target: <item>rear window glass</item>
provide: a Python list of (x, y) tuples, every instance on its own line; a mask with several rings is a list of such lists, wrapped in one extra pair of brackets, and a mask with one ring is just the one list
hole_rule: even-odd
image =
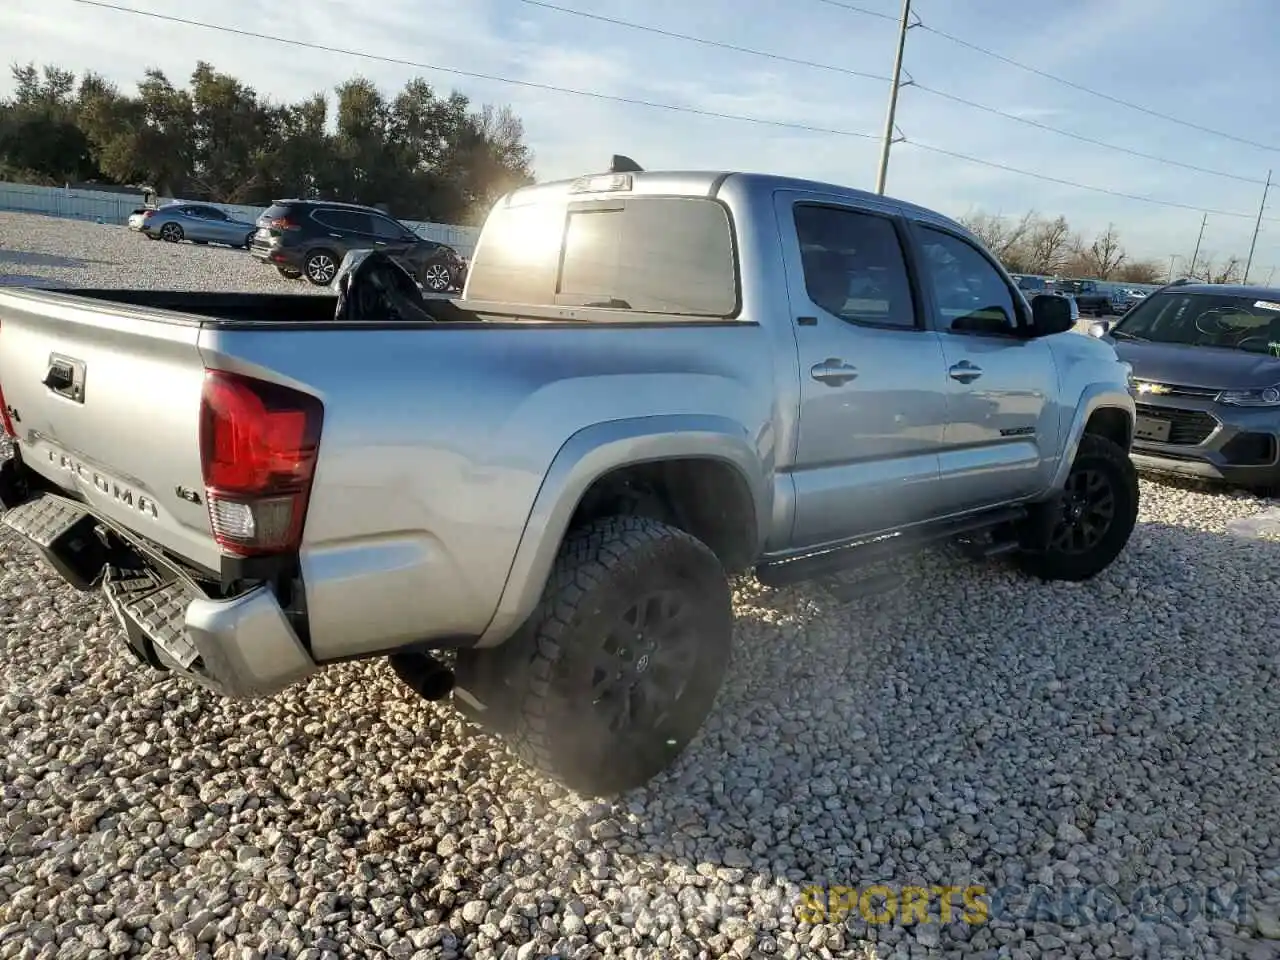
[(634, 198), (562, 205), (547, 203), (503, 209), (495, 215), (472, 268), (468, 298), (515, 303), (604, 306), (637, 312), (715, 318), (734, 316), (738, 306), (737, 275), (732, 233), (727, 212), (719, 203), (697, 198)]
[(281, 204), (272, 204), (262, 216), (267, 219), (283, 219), (288, 217), (290, 213), (290, 209), (287, 205)]

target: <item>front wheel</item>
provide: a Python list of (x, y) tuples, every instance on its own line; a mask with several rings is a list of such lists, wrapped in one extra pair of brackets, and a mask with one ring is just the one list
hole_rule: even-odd
[(442, 293), (450, 289), (453, 282), (452, 274), (448, 267), (442, 264), (437, 263), (428, 265), (424, 270), (422, 276), (422, 285), (434, 293)]
[(1119, 445), (1099, 435), (1086, 434), (1082, 439), (1061, 495), (1035, 507), (1023, 531), (1024, 551), (1017, 555), (1017, 562), (1027, 572), (1046, 580), (1080, 581), (1090, 579), (1108, 567), (1125, 547), (1135, 526), (1139, 507), (1139, 491), (1137, 473), (1129, 456)]
[(610, 796), (641, 785), (669, 766), (693, 738), (711, 710), (730, 660), (733, 624), (731, 597), (725, 573), (716, 555), (702, 542), (671, 526), (644, 517), (617, 516), (600, 519), (569, 535), (562, 546), (538, 609), (518, 633), (499, 648), (460, 652), (457, 668), (458, 701), (464, 713), (503, 737), (519, 759), (584, 795)]

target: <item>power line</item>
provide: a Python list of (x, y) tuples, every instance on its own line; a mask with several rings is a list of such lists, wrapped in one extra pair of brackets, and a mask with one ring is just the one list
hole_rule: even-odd
[[(860, 78), (889, 82), (890, 78), (849, 69), (822, 62), (791, 57), (776, 53), (681, 33), (617, 18), (605, 16), (540, 0), (518, 0), (528, 5), (580, 18), (593, 20), (628, 29), (749, 55), (756, 57)], [(1161, 163), (1204, 174), (1261, 186), (1264, 180), (1200, 166), (1170, 158), (1147, 153), (1079, 134), (992, 107), (912, 81), (910, 85), (927, 94), (1048, 132), (1152, 162)], [(875, 14), (860, 8), (848, 8), (864, 13)]]
[(1061, 185), (1090, 191), (1119, 198), (1197, 212), (1210, 213), (1217, 216), (1240, 218), (1250, 218), (1252, 214), (1211, 209), (1202, 206), (1169, 201), (1133, 194), (1038, 173), (954, 151), (910, 139), (905, 137), (903, 142), (925, 151), (972, 163)]
[(78, 4), (249, 38), (284, 44), (296, 47), (475, 79), (508, 84), (539, 90), (688, 114), (802, 131), (862, 139), (878, 139), (873, 134), (772, 119), (707, 110), (694, 107), (620, 96), (473, 71), (382, 55), (232, 27), (134, 8), (101, 0), (70, 0)]
[[(1280, 148), (1255, 141), (1173, 116), (1141, 105), (1047, 72), (973, 43), (964, 39), (922, 23), (919, 27), (941, 38), (998, 61), (1089, 95), (1168, 122), (1245, 145), (1272, 152), (1280, 152)], [(833, 3), (833, 0), (818, 0), (818, 2)]]
[(518, 0), (528, 5), (578, 17), (668, 38), (691, 42), (706, 46), (821, 70), (869, 80), (889, 83), (890, 77), (860, 71), (825, 63), (802, 59), (706, 38), (681, 33), (589, 12), (561, 6), (541, 0)]
[(959, 96), (926, 86), (918, 82), (913, 82), (912, 86), (919, 91), (975, 109), (1082, 142), (1122, 153), (1145, 160), (1161, 163), (1205, 174), (1261, 186), (1264, 180), (1200, 166), (1173, 159), (1146, 153), (1045, 124), (1033, 119), (1006, 112)]
[[(78, 4), (231, 35), (429, 71), (581, 97), (713, 118), (851, 138), (875, 140), (880, 138), (872, 134), (727, 113), (553, 85), (376, 54), (237, 28), (146, 10), (141, 10), (103, 0), (69, 0)], [(913, 146), (921, 150), (1055, 184), (1150, 204), (1200, 212), (1206, 208), (1199, 206), (1132, 194), (1051, 176), (968, 155), (914, 140), (906, 140)], [(1212, 210), (1215, 215), (1248, 219), (1252, 214)]]
[(843, 2), (839, 0), (817, 0), (819, 2), (848, 11), (892, 22), (897, 22), (898, 18), (895, 16), (849, 3)]

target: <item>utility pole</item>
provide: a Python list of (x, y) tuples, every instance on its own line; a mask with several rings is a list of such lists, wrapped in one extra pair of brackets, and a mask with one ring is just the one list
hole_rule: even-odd
[(890, 152), (894, 139), (896, 107), (901, 83), (902, 63), (907, 33), (909, 27), (911, 0), (904, 0), (892, 76), (889, 102), (883, 136), (876, 188), (876, 193), (883, 196), (886, 183)]
[(1171, 283), (1173, 280), (1173, 274), (1175, 262), (1179, 255), (1177, 254), (1171, 254), (1170, 258), (1167, 281)]
[(1269, 190), (1272, 171), (1269, 169), (1263, 193), (1262, 199), (1252, 239), (1244, 274), (1243, 282), (1247, 284), (1252, 261), (1254, 254), (1257, 240), (1260, 229)]
[(1202, 220), (1202, 223), (1196, 245), (1188, 272), (1189, 278), (1194, 279), (1194, 272), (1198, 256), (1198, 252), (1200, 248), (1207, 221), (1207, 213), (1205, 213)]

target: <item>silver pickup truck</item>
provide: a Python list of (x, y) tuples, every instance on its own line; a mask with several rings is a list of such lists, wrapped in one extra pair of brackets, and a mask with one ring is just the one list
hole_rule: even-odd
[(733, 626), (728, 575), (749, 570), (770, 586), (861, 570), (900, 552), (950, 540), (978, 558), (1004, 553), (1038, 578), (1082, 580), (1103, 571), (1126, 545), (1138, 511), (1138, 487), (1128, 455), (1135, 417), (1125, 366), (1106, 343), (1074, 333), (1062, 298), (1024, 299), (1000, 265), (954, 221), (910, 204), (832, 185), (754, 174), (617, 171), (520, 189), (496, 203), (482, 232), (462, 298), (427, 302), (433, 320), (336, 322), (331, 297), (110, 290), (0, 292), (0, 406), (16, 451), (0, 472), (3, 522), (80, 590), (101, 590), (122, 624), (121, 643), (142, 663), (238, 697), (271, 695), (328, 664), (383, 655), (419, 695), (453, 702), (530, 764), (585, 794), (609, 795), (642, 783), (666, 767), (702, 726), (729, 664)]

